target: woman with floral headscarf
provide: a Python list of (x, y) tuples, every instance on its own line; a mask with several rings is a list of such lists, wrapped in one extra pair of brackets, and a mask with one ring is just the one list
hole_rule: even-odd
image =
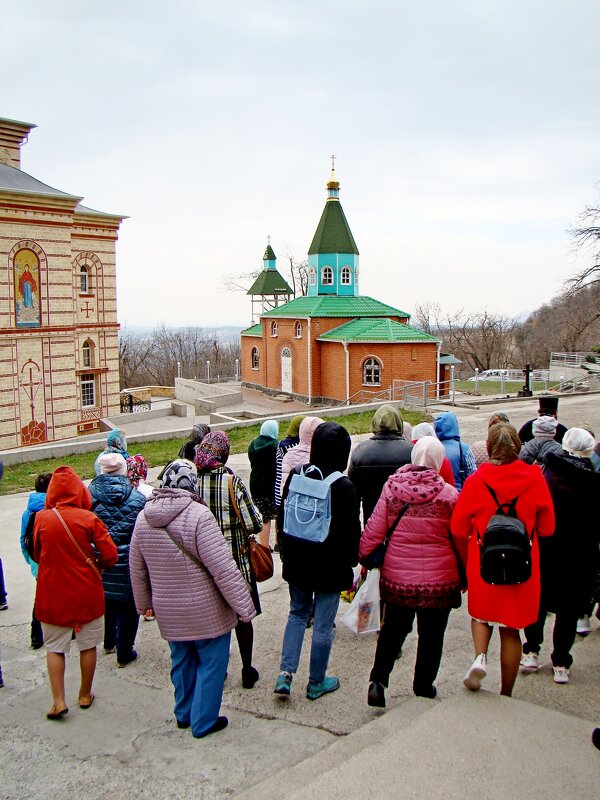
[(230, 634), (239, 619), (249, 623), (256, 613), (246, 583), (242, 578), (215, 519), (198, 494), (198, 478), (194, 464), (179, 458), (166, 467), (161, 487), (149, 498), (136, 523), (130, 551), (130, 571), (137, 608), (141, 612), (149, 606), (154, 606), (161, 635), (168, 641), (171, 654), (171, 675), (175, 696), (175, 716), (179, 728), (191, 728), (194, 737), (201, 738), (223, 729), (228, 723), (227, 717), (219, 715), (229, 656)]
[[(226, 433), (218, 431), (208, 434), (196, 449), (195, 462), (198, 473), (199, 493), (215, 516), (241, 575), (246, 580), (258, 615), (262, 612), (255, 577), (252, 572), (248, 546), (248, 534), (259, 534), (262, 529), (262, 521), (260, 513), (254, 504), (243, 481), (226, 467), (230, 449), (230, 442)], [(252, 664), (253, 646), (253, 627), (251, 622), (240, 621), (235, 629), (242, 663), (242, 684), (245, 689), (253, 688), (260, 674)]]
[(151, 496), (153, 489), (146, 481), (149, 465), (145, 458), (140, 453), (130, 457), (126, 460), (127, 470), (127, 476), (133, 488), (136, 489), (147, 498)]
[(275, 498), (275, 490), (277, 475), (277, 464), (276, 460), (278, 443), (278, 423), (271, 419), (262, 423), (259, 436), (252, 441), (248, 449), (248, 455), (251, 467), (250, 480), (250, 490), (253, 500), (260, 512), (263, 522), (263, 528), (259, 539), (261, 544), (269, 546), (271, 523), (277, 513), (277, 506)]
[[(551, 536), (554, 530), (554, 515), (551, 498), (539, 467), (527, 464), (518, 459), (521, 443), (514, 426), (499, 422), (488, 429), (487, 447), (490, 460), (480, 466), (476, 473), (466, 480), (454, 510), (451, 527), (460, 549), (468, 543), (467, 577), (468, 589), (468, 608), (471, 619), (471, 627), (476, 658), (464, 679), (465, 686), (473, 691), (478, 690), (487, 673), (487, 652), (494, 625), (498, 627), (500, 633), (501, 695), (510, 696), (518, 673), (521, 650), (519, 630), (534, 622), (538, 614), (540, 596), (539, 537)], [(515, 585), (490, 585), (483, 580), (480, 570), (480, 540), (498, 506), (490, 491), (490, 486), (501, 503), (509, 503), (516, 498), (516, 512), (532, 540), (531, 556), (533, 573), (528, 580)]]
[(555, 535), (542, 547), (541, 574), (542, 594), (538, 619), (525, 630), (526, 640), (524, 644), (521, 665), (524, 671), (535, 672), (539, 668), (538, 659), (547, 612), (555, 612), (552, 659), (554, 681), (559, 684), (567, 684), (573, 659), (570, 652), (575, 640), (578, 618), (583, 616), (592, 601), (598, 569), (600, 537), (596, 515), (591, 502), (600, 494), (600, 475), (594, 471), (590, 458), (595, 444), (594, 436), (583, 428), (570, 428), (563, 437), (561, 455), (551, 452), (545, 455), (543, 471), (553, 501), (556, 520)]
[(195, 450), (197, 446), (201, 443), (203, 439), (210, 431), (210, 426), (202, 423), (193, 426), (189, 439), (182, 445), (178, 454), (179, 458), (183, 458), (192, 461), (194, 460)]

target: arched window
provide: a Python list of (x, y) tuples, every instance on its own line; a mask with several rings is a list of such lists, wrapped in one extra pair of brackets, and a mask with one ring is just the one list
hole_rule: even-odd
[(366, 359), (363, 365), (363, 384), (368, 385), (380, 385), (381, 381), (381, 372), (382, 366), (380, 361), (377, 358), (371, 357)]
[(342, 285), (351, 285), (351, 268), (347, 266), (344, 266), (341, 271), (340, 277), (340, 281)]
[(309, 283), (312, 287), (316, 285), (316, 272), (314, 268), (311, 268), (309, 272)]
[(322, 270), (321, 279), (322, 285), (333, 285), (333, 269), (329, 266), (325, 266)]
[(260, 357), (258, 347), (253, 347), (251, 353), (251, 362), (253, 370), (259, 370), (259, 361)]
[(86, 294), (89, 292), (89, 273), (88, 268), (84, 263), (80, 267), (79, 277), (80, 285), (79, 292)]
[(271, 325), (271, 335), (275, 338), (278, 334), (278, 325), (277, 321), (273, 321)]
[(302, 337), (302, 325), (300, 321), (295, 322), (295, 337), (299, 339), (300, 338)]
[(82, 347), (82, 361), (83, 367), (94, 367), (94, 359), (93, 354), (94, 346), (92, 341), (88, 339), (84, 343)]

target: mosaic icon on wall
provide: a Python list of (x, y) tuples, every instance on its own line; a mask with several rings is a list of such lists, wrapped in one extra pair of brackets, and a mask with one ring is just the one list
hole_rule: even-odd
[(40, 273), (38, 256), (31, 249), (25, 248), (18, 251), (14, 258), (14, 282), (16, 327), (39, 327), (41, 323), (40, 314)]

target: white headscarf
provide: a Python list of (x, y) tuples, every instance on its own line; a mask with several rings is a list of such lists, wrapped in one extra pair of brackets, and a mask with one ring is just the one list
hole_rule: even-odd
[(436, 438), (435, 430), (432, 424), (427, 422), (422, 422), (413, 427), (412, 432), (412, 440), (417, 441), (424, 437), (432, 437)]
[(426, 435), (416, 442), (412, 450), (411, 459), (412, 464), (431, 468), (439, 472), (444, 460), (446, 451), (443, 445), (437, 438)]
[(582, 428), (570, 428), (565, 434), (563, 438), (562, 445), (563, 449), (571, 455), (581, 458), (590, 458), (595, 445), (595, 440), (590, 432)]

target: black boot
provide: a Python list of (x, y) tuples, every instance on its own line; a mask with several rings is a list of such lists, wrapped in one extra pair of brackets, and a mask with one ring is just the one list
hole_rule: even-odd
[(380, 683), (376, 682), (371, 682), (368, 691), (368, 697), (367, 701), (369, 706), (385, 708), (386, 706), (384, 686)]

